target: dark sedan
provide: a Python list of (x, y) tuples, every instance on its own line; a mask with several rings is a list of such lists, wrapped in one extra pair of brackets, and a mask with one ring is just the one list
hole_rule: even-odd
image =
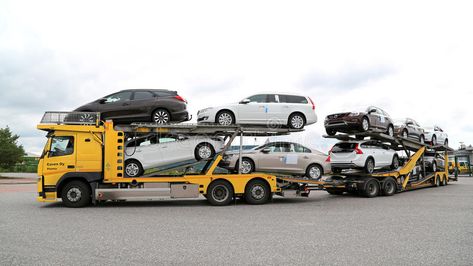
[(392, 119), (386, 112), (379, 108), (370, 105), (365, 112), (349, 112), (333, 114), (327, 116), (324, 124), (328, 135), (332, 136), (339, 132), (353, 134), (364, 132), (374, 129), (383, 131), (390, 136), (394, 136), (394, 128)]
[(394, 123), (394, 131), (396, 136), (402, 137), (408, 139), (406, 138), (411, 138), (416, 140), (423, 144), (425, 141), (424, 129), (414, 120), (410, 118), (405, 118), (407, 119), (395, 120)]
[(187, 101), (182, 97), (178, 95), (176, 91), (152, 89), (135, 89), (131, 90), (123, 90), (96, 100), (73, 110), (77, 112), (100, 112), (102, 120), (110, 119), (115, 121), (124, 122), (155, 122), (161, 124), (172, 122), (180, 122), (189, 120), (189, 116), (187, 110)]

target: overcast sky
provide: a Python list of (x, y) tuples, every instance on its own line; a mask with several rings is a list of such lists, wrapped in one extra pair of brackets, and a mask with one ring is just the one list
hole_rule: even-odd
[(460, 141), (473, 145), (473, 45), (471, 1), (390, 1), (231, 1), (6, 1), (0, 0), (0, 127), (8, 126), (21, 137), (20, 141), (28, 152), (40, 153), (45, 142), (44, 133), (34, 129), (45, 110), (71, 110), (85, 103), (118, 90), (134, 88), (158, 88), (176, 90), (189, 101), (189, 109), (195, 118), (197, 109), (240, 100), (259, 91), (285, 91), (301, 93), (314, 99), (319, 122), (291, 138), (326, 152), (334, 142), (321, 138), (324, 132), (323, 120), (327, 114), (372, 105), (381, 107), (395, 118), (412, 117), (423, 125), (439, 124), (449, 133), (451, 146), (457, 147)]

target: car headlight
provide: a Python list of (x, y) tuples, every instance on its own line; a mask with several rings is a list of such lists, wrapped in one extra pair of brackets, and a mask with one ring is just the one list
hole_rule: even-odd
[(208, 110), (212, 109), (210, 106), (209, 108), (205, 108), (198, 111), (198, 114), (204, 113), (210, 111)]
[(361, 114), (358, 112), (354, 113), (349, 113), (351, 114), (347, 115), (351, 117), (358, 116)]

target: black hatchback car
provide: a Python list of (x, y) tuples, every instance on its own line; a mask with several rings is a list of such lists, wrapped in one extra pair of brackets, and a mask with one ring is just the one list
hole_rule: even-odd
[(110, 119), (116, 122), (155, 122), (159, 124), (163, 124), (171, 122), (180, 122), (190, 120), (187, 110), (187, 101), (175, 91), (154, 89), (133, 89), (129, 90), (123, 90), (91, 102), (76, 109), (73, 111), (80, 112), (100, 112), (102, 121)]

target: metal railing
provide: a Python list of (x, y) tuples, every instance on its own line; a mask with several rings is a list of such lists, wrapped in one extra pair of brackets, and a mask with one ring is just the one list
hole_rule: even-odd
[(66, 124), (87, 125), (98, 125), (100, 118), (100, 113), (96, 112), (45, 112), (40, 122), (42, 124)]

